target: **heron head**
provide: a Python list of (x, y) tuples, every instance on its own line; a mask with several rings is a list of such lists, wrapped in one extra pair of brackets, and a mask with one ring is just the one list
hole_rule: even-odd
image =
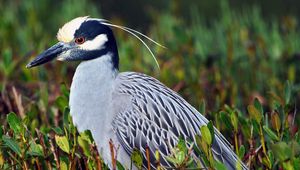
[(110, 27), (103, 24), (104, 20), (85, 17), (78, 17), (65, 24), (62, 28), (60, 28), (57, 34), (57, 38), (59, 42), (54, 45), (40, 54), (34, 59), (25, 66), (29, 68), (37, 66), (48, 62), (54, 59), (62, 61), (80, 61), (89, 60), (100, 57), (108, 53), (112, 53), (113, 58), (112, 61), (115, 67), (118, 67), (118, 54), (116, 42), (112, 31)]

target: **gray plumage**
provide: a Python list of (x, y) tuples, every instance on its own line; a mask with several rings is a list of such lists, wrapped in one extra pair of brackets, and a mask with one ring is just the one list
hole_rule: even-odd
[[(207, 124), (208, 120), (176, 93), (155, 79), (144, 74), (132, 72), (126, 72), (118, 75), (116, 79), (117, 93), (125, 95), (128, 95), (132, 105), (131, 109), (118, 112), (113, 122), (114, 129), (121, 144), (130, 155), (132, 152), (133, 148), (138, 148), (146, 158), (145, 148), (148, 146), (150, 150), (151, 168), (155, 168), (154, 164), (155, 160), (154, 155), (156, 150), (159, 150), (162, 156), (161, 163), (168, 167), (172, 166), (166, 161), (165, 157), (171, 154), (170, 146), (174, 147), (178, 141), (178, 137), (181, 136), (186, 140), (190, 140), (195, 141), (195, 135), (200, 133), (200, 127)], [(215, 129), (216, 136), (212, 147), (213, 153), (215, 158), (223, 163), (230, 169), (235, 169), (238, 159), (231, 149), (229, 144), (219, 132)], [(146, 159), (144, 164), (146, 166)]]

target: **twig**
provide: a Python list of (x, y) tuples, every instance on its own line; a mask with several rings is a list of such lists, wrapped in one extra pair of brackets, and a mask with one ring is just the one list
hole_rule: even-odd
[[(19, 164), (21, 167), (22, 165), (16, 157), (15, 159), (15, 157), (12, 153), (8, 152), (7, 152), (10, 157), (11, 159), (12, 157), (11, 162), (12, 160), (12, 165)], [(16, 163), (15, 164), (15, 162), (16, 162)]]
[[(80, 160), (79, 162), (80, 166), (80, 170), (87, 169), (88, 167), (87, 158), (88, 157), (84, 156), (82, 158), (83, 160), (83, 164), (84, 164), (83, 166)], [(82, 148), (78, 146), (78, 149), (82, 156), (83, 155), (84, 155), (84, 152)], [(93, 151), (91, 145), (90, 148), (91, 152), (93, 155)]]
[(29, 143), (22, 155), (22, 159), (21, 157), (23, 164), (23, 168), (24, 170), (28, 170), (28, 165), (26, 161), (27, 160), (23, 160), (25, 159), (25, 155), (24, 155), (29, 148), (30, 146)]
[(15, 101), (15, 103), (17, 107), (19, 114), (21, 117), (22, 118), (26, 117), (25, 116), (24, 107), (23, 108), (21, 93), (20, 95), (14, 86), (13, 85), (12, 90)]
[(51, 147), (50, 148), (53, 153), (55, 162), (56, 162), (56, 166), (58, 167), (55, 167), (59, 170), (60, 170), (60, 163), (58, 157), (59, 157), (57, 153), (54, 145), (51, 137), (49, 135), (49, 142)]
[(237, 132), (234, 131), (234, 136), (235, 148), (237, 156), (239, 153), (238, 138), (237, 134), (238, 136)]
[(44, 156), (48, 169), (52, 169), (51, 163), (50, 162), (47, 157), (47, 152), (45, 144), (44, 139), (40, 131), (36, 128), (37, 129), (35, 129), (40, 143), (42, 147)]
[(5, 83), (6, 85), (5, 81), (3, 84), (3, 88), (1, 94), (2, 99), (5, 104), (10, 112), (11, 111), (12, 111), (13, 106), (12, 108), (12, 103), (10, 102), (9, 95), (7, 93), (5, 85), (6, 87)]
[(111, 155), (112, 163), (113, 170), (116, 170), (116, 162), (115, 158), (114, 147), (112, 139), (111, 138), (109, 142)]
[(147, 169), (150, 170), (151, 166), (150, 157), (149, 148), (150, 147), (146, 146), (146, 150), (147, 164)]
[(260, 140), (262, 147), (265, 158), (266, 157), (268, 165), (268, 168), (270, 168), (269, 166), (271, 163), (269, 156), (268, 157), (266, 146), (264, 137), (263, 130), (261, 122), (259, 122), (259, 132)]
[(78, 159), (78, 157), (75, 157), (73, 160), (72, 158), (71, 165), (70, 169), (72, 170), (76, 170), (76, 166)]
[(180, 91), (185, 85), (185, 82), (184, 81), (180, 81), (182, 82), (177, 83), (172, 89), (176, 92)]
[(261, 150), (262, 146), (261, 144), (259, 147), (254, 150), (255, 149), (250, 149), (249, 153), (248, 153), (245, 155), (243, 160), (246, 161), (251, 158), (248, 157), (254, 156)]
[(93, 152), (96, 154), (96, 160), (97, 166), (97, 170), (102, 170), (102, 161), (101, 161), (99, 153), (97, 149), (96, 145), (92, 145)]
[(35, 159), (37, 170), (41, 170), (41, 168), (38, 158), (35, 158)]
[(4, 167), (6, 168), (2, 170), (14, 170), (15, 168), (14, 167), (18, 164), (12, 164), (6, 167)]
[(193, 151), (193, 148), (194, 144), (193, 142), (189, 148), (188, 147), (188, 151), (187, 155), (186, 155), (184, 160), (181, 166), (181, 168), (187, 169), (186, 168), (185, 166), (188, 165), (186, 163), (188, 162)]
[(254, 159), (258, 152), (262, 149), (262, 145), (259, 146), (259, 147), (254, 150), (255, 149), (250, 149), (250, 152), (244, 157), (244, 161), (246, 161), (248, 158), (248, 162), (247, 165), (250, 170), (252, 160)]
[(25, 159), (23, 163), (24, 167), (23, 165), (24, 169), (24, 170), (28, 170), (28, 165)]
[[(249, 169), (251, 168), (251, 164), (253, 157), (252, 153), (254, 149), (254, 145), (253, 134), (253, 124), (251, 127), (251, 134), (249, 142), (250, 146), (250, 152), (249, 157), (250, 157), (248, 162), (247, 165)], [(244, 157), (245, 161), (247, 157), (248, 159), (248, 154), (245, 156)]]

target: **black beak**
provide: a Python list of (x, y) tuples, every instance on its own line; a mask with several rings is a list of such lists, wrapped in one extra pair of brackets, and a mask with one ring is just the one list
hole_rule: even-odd
[(50, 61), (54, 59), (60, 54), (64, 51), (63, 50), (64, 44), (60, 42), (59, 42), (43, 52), (44, 53), (39, 54), (36, 58), (27, 64), (26, 67), (29, 68), (37, 66), (45, 63)]

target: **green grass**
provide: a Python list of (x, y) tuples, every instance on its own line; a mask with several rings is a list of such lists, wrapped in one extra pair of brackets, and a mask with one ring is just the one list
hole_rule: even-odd
[[(154, 23), (150, 26), (147, 35), (164, 45), (167, 49), (151, 46), (155, 53), (160, 64), (160, 70), (156, 68), (155, 63), (145, 48), (136, 39), (121, 31), (115, 30), (119, 48), (121, 71), (131, 70), (145, 73), (157, 78), (165, 84), (179, 93), (209, 119), (229, 141), (240, 158), (250, 165), (252, 169), (276, 169), (280, 168), (289, 169), (300, 169), (300, 142), (298, 130), (300, 121), (297, 110), (299, 106), (300, 92), (300, 40), (299, 19), (292, 16), (285, 16), (281, 18), (272, 18), (267, 20), (263, 18), (259, 7), (249, 7), (242, 12), (234, 11), (228, 7), (227, 2), (222, 1), (220, 17), (209, 21), (201, 17), (195, 8), (191, 8), (190, 21), (177, 16), (171, 8), (159, 14), (150, 14), (153, 18)], [(0, 81), (0, 119), (1, 125), (0, 132), (0, 169), (9, 169), (56, 168), (67, 169), (87, 166), (92, 169), (102, 165), (101, 158), (89, 133), (78, 134), (68, 113), (68, 99), (71, 80), (76, 64), (54, 62), (38, 68), (29, 70), (24, 67), (28, 61), (49, 46), (56, 42), (55, 35), (60, 26), (71, 19), (78, 16), (89, 15), (93, 17), (101, 17), (98, 9), (89, 2), (85, 1), (76, 2), (69, 0), (61, 2), (52, 10), (50, 16), (48, 9), (54, 5), (51, 1), (45, 0), (40, 1), (36, 0), (21, 1), (11, 0), (0, 7)], [(207, 165), (213, 168), (222, 169), (222, 165), (211, 160), (210, 149), (210, 134), (198, 138), (197, 144), (202, 150), (201, 154)], [(186, 147), (180, 144), (169, 157), (176, 167), (188, 167), (190, 158)], [(112, 20), (116, 23), (126, 25), (118, 20)], [(207, 131), (204, 126), (200, 130)]]

